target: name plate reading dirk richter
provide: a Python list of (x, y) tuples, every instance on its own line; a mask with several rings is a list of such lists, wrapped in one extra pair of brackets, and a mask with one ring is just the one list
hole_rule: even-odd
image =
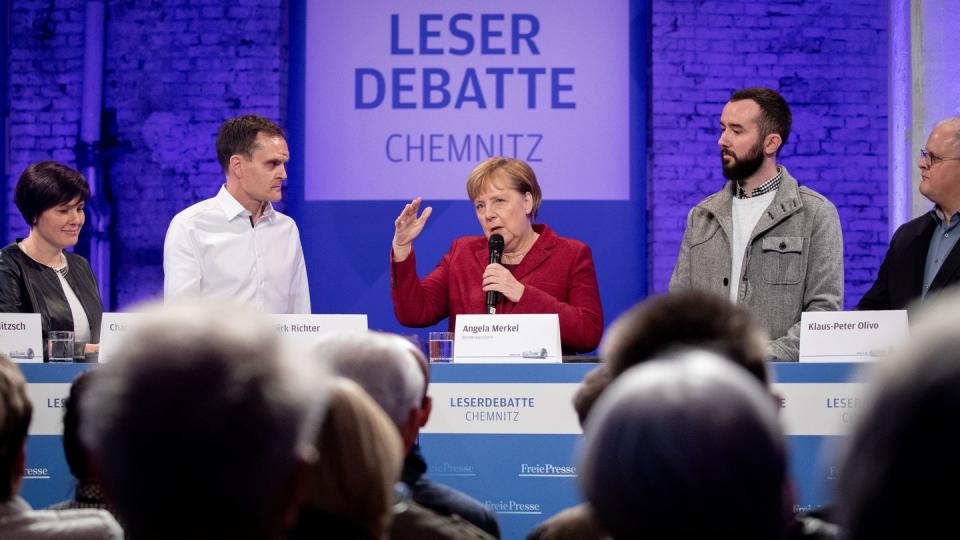
[(558, 314), (499, 314), (497, 315), (457, 315), (456, 323), (453, 363), (560, 363), (562, 359)]
[(41, 319), (39, 313), (2, 313), (0, 317), (0, 353), (6, 354), (13, 362), (24, 363), (43, 363), (43, 347)]
[(282, 341), (288, 345), (301, 348), (308, 348), (314, 345), (321, 336), (332, 334), (343, 334), (365, 332), (368, 328), (367, 314), (275, 314), (267, 316), (280, 334)]
[(800, 350), (799, 358), (800, 362), (862, 362), (875, 360), (888, 356), (908, 339), (908, 325), (906, 310), (884, 311), (812, 312), (803, 312), (801, 319)]

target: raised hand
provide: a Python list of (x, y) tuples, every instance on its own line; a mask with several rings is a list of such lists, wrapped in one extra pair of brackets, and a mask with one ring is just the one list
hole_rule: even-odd
[(395, 231), (392, 244), (394, 256), (394, 261), (399, 262), (405, 260), (409, 255), (412, 250), (412, 243), (419, 235), (422, 231), (428, 218), (432, 212), (432, 207), (427, 206), (418, 217), (419, 210), (422, 199), (418, 197), (406, 205), (401, 213), (395, 221)]

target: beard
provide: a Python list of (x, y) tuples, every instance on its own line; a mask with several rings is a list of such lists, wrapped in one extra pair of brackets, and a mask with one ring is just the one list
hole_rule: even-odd
[[(732, 152), (721, 150), (721, 161), (723, 176), (729, 180), (733, 180), (739, 184), (752, 175), (761, 167), (764, 157), (762, 144), (759, 140), (758, 142), (742, 160)], [(733, 160), (729, 167), (724, 161), (722, 157), (726, 155), (732, 156)]]

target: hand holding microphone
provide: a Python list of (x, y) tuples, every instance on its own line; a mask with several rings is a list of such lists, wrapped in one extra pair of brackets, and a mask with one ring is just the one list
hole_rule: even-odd
[(486, 293), (486, 313), (491, 314), (496, 313), (496, 306), (501, 302), (501, 296), (505, 297), (512, 302), (518, 302), (523, 293), (525, 288), (523, 284), (516, 280), (510, 271), (499, 263), (504, 249), (504, 241), (502, 236), (494, 233), (489, 240), (489, 263), (484, 272), (482, 283), (483, 289)]

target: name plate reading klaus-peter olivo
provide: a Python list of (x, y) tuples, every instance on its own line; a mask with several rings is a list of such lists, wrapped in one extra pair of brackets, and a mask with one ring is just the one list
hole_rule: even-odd
[(5, 354), (12, 360), (19, 363), (43, 363), (43, 348), (41, 315), (37, 313), (2, 313), (0, 317), (0, 353)]
[(469, 315), (457, 315), (456, 322), (453, 362), (458, 363), (561, 363), (562, 357), (558, 314), (521, 314)]
[(892, 310), (888, 311), (804, 312), (801, 317), (800, 349), (799, 358), (800, 362), (860, 362), (876, 360), (888, 356), (906, 341), (909, 333), (906, 310)]

